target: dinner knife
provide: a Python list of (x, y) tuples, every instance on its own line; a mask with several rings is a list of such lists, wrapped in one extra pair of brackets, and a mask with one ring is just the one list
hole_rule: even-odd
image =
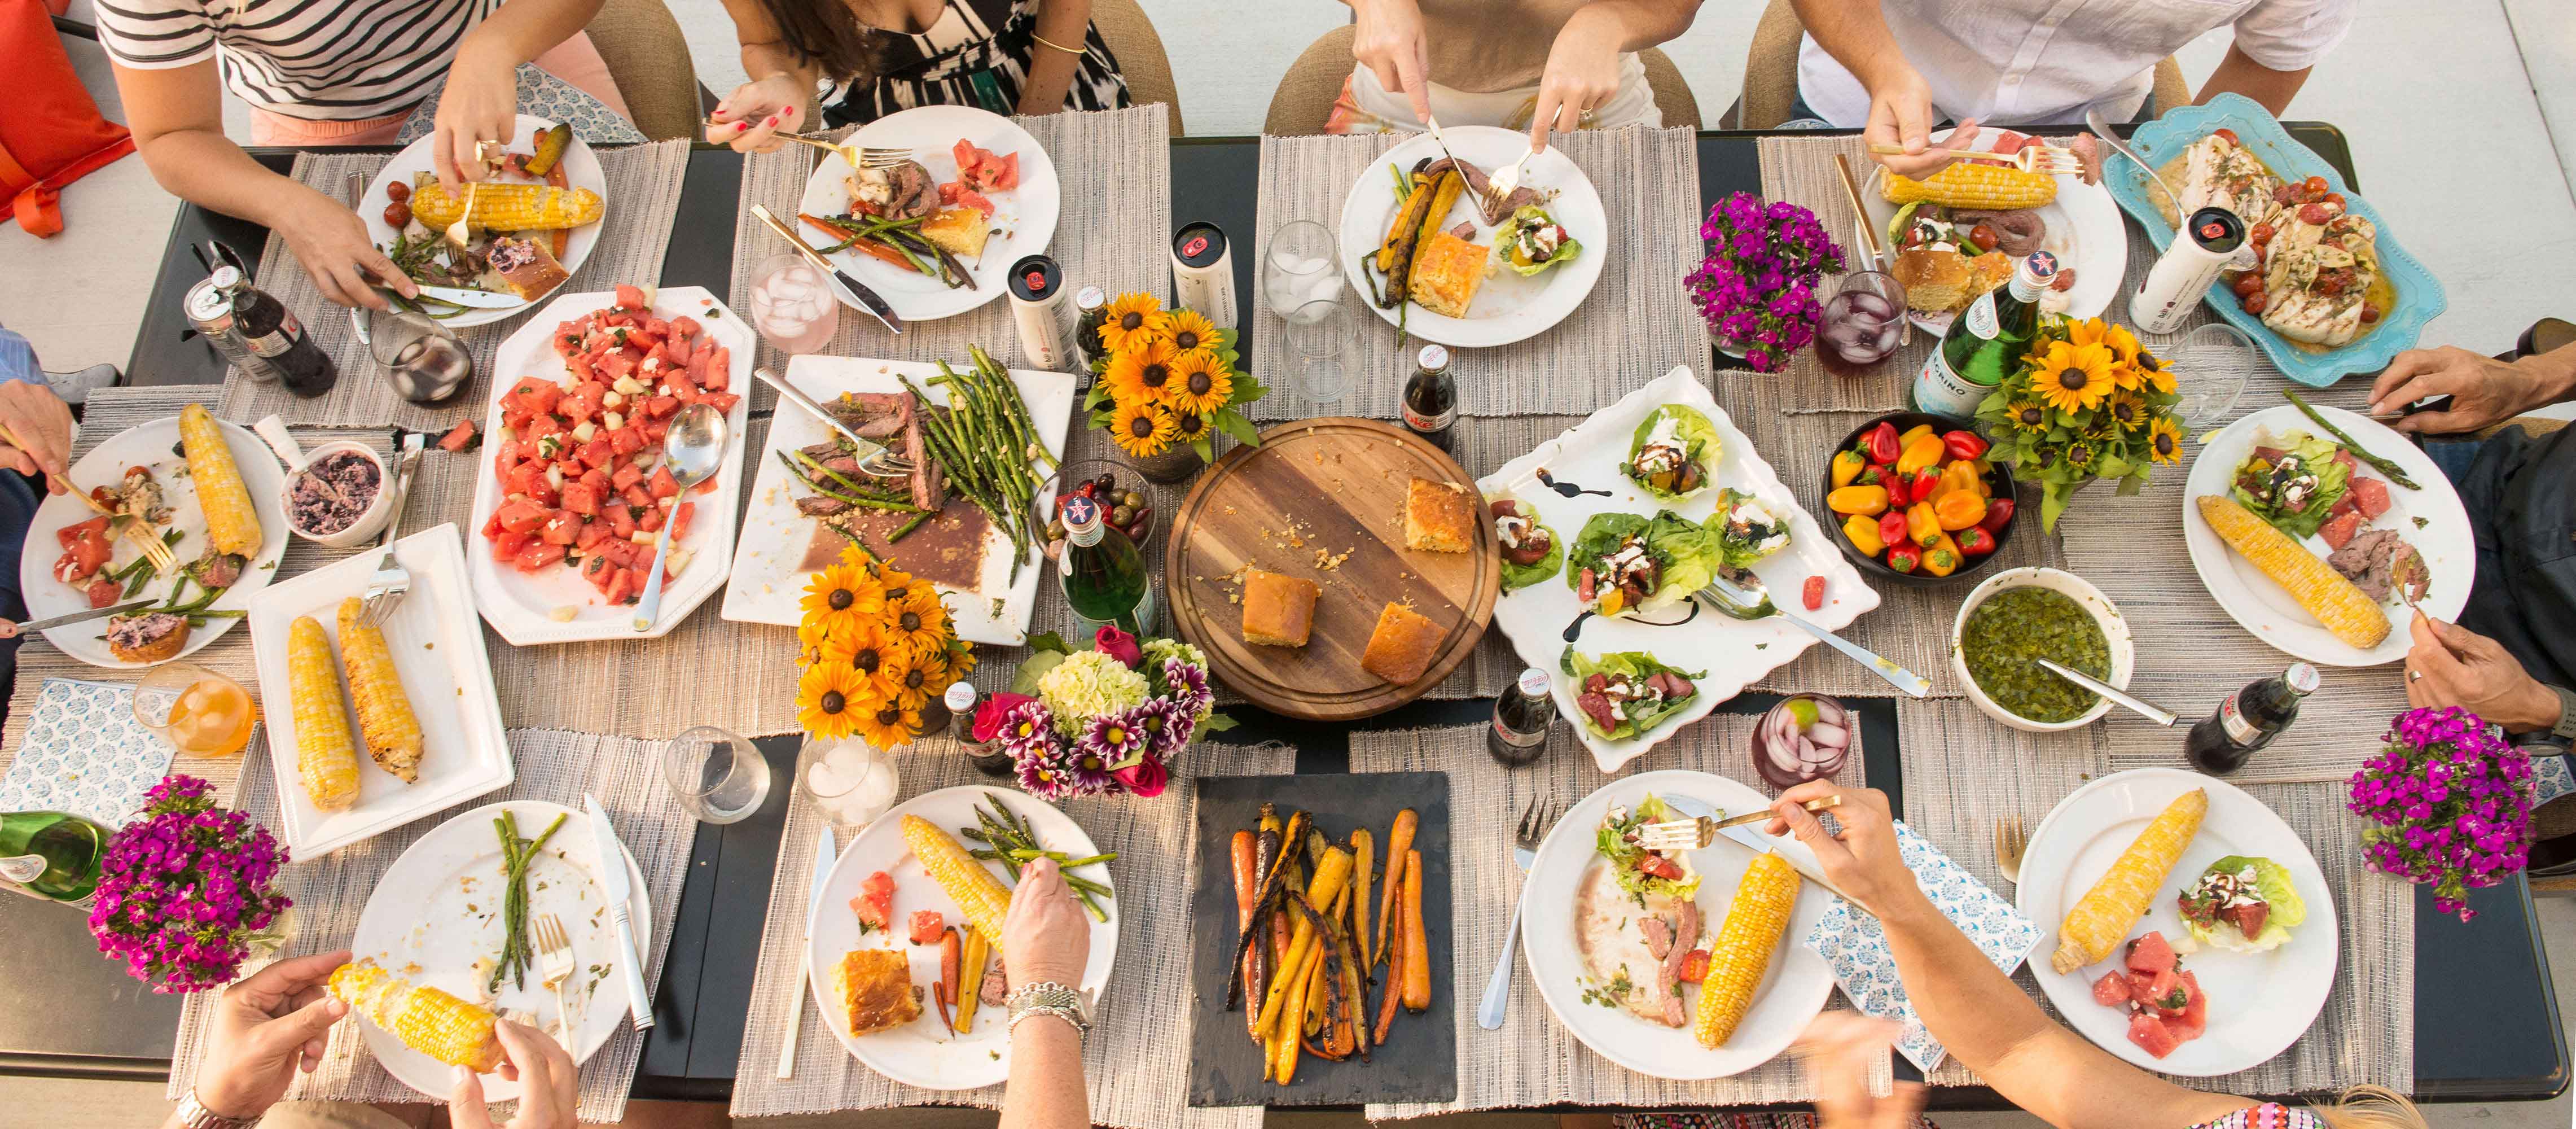
[(2132, 711), (2161, 726), (2170, 727), (2179, 721), (2175, 714), (2133, 697), (2103, 681), (2045, 658), (2035, 659), (2038, 664), (2062, 678)]
[[(779, 1080), (791, 1079), (798, 1045), (804, 1001), (809, 992), (810, 946), (800, 946), (800, 970), (797, 978), (776, 1075)], [(817, 828), (809, 896), (808, 928), (819, 912), (826, 886), (838, 857), (833, 829), (827, 821)]]
[(899, 335), (903, 332), (900, 318), (892, 307), (878, 294), (829, 262), (813, 247), (763, 205), (756, 203), (750, 208), (753, 214), (793, 247), (804, 260), (836, 281), (861, 303), (862, 307), (890, 331)]
[(622, 957), (618, 962), (627, 991), (633, 1023), (639, 1033), (655, 1026), (649, 990), (643, 977), (639, 946), (629, 907), (632, 891), (621, 842), (605, 811), (594, 795), (585, 795), (587, 811), (597, 847), (598, 875), (615, 929)]
[(104, 607), (87, 609), (57, 616), (24, 622), (17, 625), (20, 636), (97, 618), (121, 614), (146, 608), (157, 602), (154, 598), (144, 598)]
[(479, 309), (514, 309), (529, 305), (528, 300), (517, 296), (474, 289), (431, 285), (415, 283), (420, 296), (455, 305)]

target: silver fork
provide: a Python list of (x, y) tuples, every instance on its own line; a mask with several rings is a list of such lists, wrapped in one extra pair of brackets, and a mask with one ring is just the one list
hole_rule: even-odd
[(576, 1053), (576, 1018), (566, 1002), (565, 982), (578, 968), (578, 960), (568, 933), (557, 915), (549, 913), (530, 921), (531, 935), (539, 950), (544, 987), (553, 992), (558, 1005), (558, 1038), (568, 1051)]
[[(820, 404), (790, 384), (773, 370), (762, 367), (755, 369), (754, 376), (777, 391), (781, 398), (804, 410), (852, 445), (861, 471), (877, 477), (902, 477), (910, 475), (915, 469), (910, 461), (895, 455), (883, 445), (861, 437)], [(915, 404), (915, 411), (928, 411), (931, 406), (925, 400)]]
[(911, 159), (911, 149), (865, 147), (847, 143), (837, 143), (790, 133), (778, 133), (779, 139), (799, 143), (837, 153), (854, 169), (871, 169), (892, 167)]
[[(1638, 829), (1637, 845), (1648, 850), (1700, 850), (1712, 845), (1722, 829), (1765, 822), (1774, 817), (1771, 809), (1763, 808), (1746, 814), (1725, 818), (1699, 817), (1650, 823)], [(1837, 807), (1841, 801), (1840, 795), (1830, 795), (1804, 802), (1802, 806), (1811, 813)]]
[(2027, 836), (2023, 818), (2017, 814), (1997, 819), (1995, 827), (1995, 850), (1999, 871), (2006, 880), (2017, 886), (2021, 879), (2021, 864), (2027, 848)]
[[(1480, 1003), (1477, 1020), (1480, 1027), (1490, 1030), (1501, 1028), (1506, 1013), (1514, 959), (1519, 938), (1523, 900), (1516, 896), (1511, 923), (1503, 948)], [(1535, 862), (1535, 851), (1564, 810), (1550, 790), (1533, 796), (1522, 812), (1516, 832), (1515, 861), (1525, 875)]]
[(398, 462), (399, 470), (392, 507), (382, 542), (385, 551), (363, 594), (360, 619), (367, 624), (380, 627), (412, 587), (412, 577), (397, 558), (395, 548), (403, 511), (408, 501), (408, 493), (427, 439), (421, 433), (412, 433), (406, 437)]

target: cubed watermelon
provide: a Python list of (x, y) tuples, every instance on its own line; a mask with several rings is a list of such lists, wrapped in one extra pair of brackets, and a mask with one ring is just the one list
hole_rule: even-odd
[(2182, 1014), (2165, 1019), (2168, 1030), (2184, 1041), (2200, 1037), (2205, 1032), (2207, 1024), (2208, 999), (2192, 972), (2185, 971), (2180, 974), (2189, 998), (2188, 1003)]
[(925, 909), (916, 911), (910, 916), (908, 938), (913, 945), (924, 945), (939, 942), (945, 927), (942, 912), (935, 910)]
[(2132, 1016), (2127, 1034), (2129, 1039), (2153, 1057), (2160, 1059), (2168, 1056), (2182, 1041), (2172, 1033), (2163, 1022), (2151, 1015), (2141, 1014)]
[(2387, 483), (2378, 479), (2355, 476), (2349, 480), (2347, 496), (2355, 502), (2362, 515), (2373, 521), (2387, 512), (2391, 504)]
[(2096, 1001), (2104, 1006), (2117, 1007), (2125, 1005), (2131, 998), (2128, 980), (2123, 972), (2115, 971), (2104, 974), (2093, 986), (2093, 995)]
[(2151, 931), (2129, 942), (2126, 965), (2129, 969), (2141, 972), (2152, 973), (2171, 971), (2176, 967), (2177, 957), (2172, 947), (2159, 931)]
[(886, 871), (876, 871), (862, 881), (859, 895), (850, 901), (850, 906), (860, 922), (863, 934), (879, 929), (887, 928), (890, 922), (891, 904), (895, 891), (895, 882)]
[(2340, 550), (2354, 537), (2364, 523), (2363, 515), (2356, 511), (2344, 513), (2329, 519), (2319, 530), (2319, 535), (2326, 543), (2330, 550)]

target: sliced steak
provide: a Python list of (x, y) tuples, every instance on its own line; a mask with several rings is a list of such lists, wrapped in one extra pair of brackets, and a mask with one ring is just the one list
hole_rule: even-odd
[(1462, 221), (1448, 231), (1461, 240), (1473, 241), (1478, 231), (1473, 221)]
[(1674, 943), (1675, 937), (1673, 924), (1661, 916), (1648, 916), (1641, 919), (1638, 924), (1649, 952), (1658, 961), (1665, 961)]
[(1666, 1008), (1668, 1026), (1682, 1026), (1678, 1016), (1680, 1009), (1679, 975), (1682, 967), (1697, 941), (1700, 927), (1700, 915), (1694, 902), (1678, 898), (1675, 905), (1679, 912), (1679, 921), (1672, 934), (1669, 951), (1655, 951), (1649, 933), (1649, 947), (1661, 962), (1657, 972), (1658, 984), (1671, 999)]
[(916, 467), (910, 478), (910, 489), (913, 505), (926, 510), (937, 510), (942, 503), (941, 483), (937, 480), (919, 416), (919, 407), (915, 407), (906, 412), (907, 422), (902, 433), (902, 455)]
[(2357, 533), (2340, 549), (2334, 551), (2327, 559), (2329, 564), (2374, 601), (2385, 601), (2392, 588), (2392, 574), (2399, 552), (2412, 553), (2395, 531), (2388, 529), (2366, 529)]
[(852, 393), (832, 404), (833, 415), (863, 439), (884, 440), (900, 434), (911, 424), (914, 411), (911, 393)]
[(829, 460), (842, 454), (839, 441), (826, 441), (800, 448), (799, 453), (818, 460)]
[(853, 508), (850, 503), (822, 495), (809, 495), (796, 499), (795, 504), (798, 511), (805, 516), (814, 517), (826, 517), (841, 514)]

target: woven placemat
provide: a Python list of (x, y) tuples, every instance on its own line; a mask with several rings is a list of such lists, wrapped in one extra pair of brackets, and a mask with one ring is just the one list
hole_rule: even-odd
[[(1152, 799), (1088, 798), (1060, 805), (1104, 851), (1119, 854), (1112, 871), (1120, 951), (1084, 1047), (1091, 1124), (1134, 1128), (1259, 1126), (1261, 1109), (1194, 1109), (1186, 1106), (1187, 1039), (1172, 1037), (1170, 1001), (1187, 999), (1191, 892), (1197, 880), (1193, 837), (1195, 790), (1188, 777), (1176, 774), (1165, 794)], [(791, 999), (809, 989), (799, 970), (811, 877), (783, 861), (772, 889), (730, 1113), (737, 1118), (945, 1104), (999, 1109), (1004, 1087), (936, 1092), (894, 1083), (848, 1055), (811, 999), (803, 1009), (793, 1078), (774, 1078)], [(960, 784), (991, 787), (1023, 806), (1038, 803), (1004, 780), (980, 774), (946, 737), (932, 737), (912, 745), (897, 761), (905, 798)], [(1255, 775), (1291, 772), (1294, 751), (1281, 742), (1255, 746), (1200, 743), (1175, 767), (1193, 775)], [(778, 853), (781, 860), (810, 858), (815, 835), (832, 833), (812, 804), (792, 803)]]
[[(2344, 811), (2340, 784), (2253, 784), (2246, 789), (2283, 818), (2313, 853), (2334, 898), (2341, 946), (2334, 986), (2316, 1023), (2285, 1053), (2250, 1071), (2208, 1079), (2175, 1078), (2182, 1084), (2252, 1096), (2327, 1092), (2370, 1082), (2408, 1093), (2414, 1084), (2414, 897), (2408, 885), (2366, 871), (2361, 862), (2360, 824)], [(1905, 815), (1911, 825), (1998, 892), (2011, 892), (1994, 861), (1993, 838), (1996, 819), (2016, 814), (2034, 828), (2067, 794), (2116, 768), (2100, 727), (2051, 735), (2000, 729), (1963, 699), (1897, 703), (1905, 766)], [(1931, 1075), (1936, 1085), (1979, 1085), (1977, 1077), (1953, 1056)], [(2055, 1017), (2027, 967), (2014, 980)]]
[[(1523, 878), (1511, 856), (1519, 812), (1541, 794), (1570, 807), (1616, 777), (1601, 773), (1573, 734), (1570, 721), (1558, 723), (1545, 758), (1528, 768), (1506, 768), (1486, 753), (1486, 725), (1352, 733), (1351, 772), (1445, 771), (1450, 776), (1453, 907), (1453, 991), (1459, 1073), (1456, 1102), (1369, 1104), (1364, 1113), (1372, 1121), (1491, 1109), (1555, 1105), (1650, 1108), (1725, 1108), (1810, 1100), (1817, 1090), (1790, 1055), (1729, 1078), (1684, 1083), (1638, 1074), (1607, 1060), (1576, 1039), (1554, 1018), (1525, 969), (1515, 971), (1504, 1027), (1490, 1032), (1478, 1026), (1471, 1001), (1480, 999), (1504, 945)], [(1686, 768), (1723, 775), (1776, 795), (1751, 769), (1749, 743), (1759, 715), (1715, 714), (1684, 729), (1628, 765), (1634, 773)], [(1863, 783), (1863, 757), (1857, 748), (1837, 780), (1853, 787)], [(1827, 1006), (1848, 1006), (1837, 994)]]
[[(271, 232), (256, 276), (259, 287), (279, 299), (338, 366), (339, 380), (332, 390), (311, 400), (295, 396), (278, 383), (253, 382), (229, 371), (218, 415), (243, 424), (277, 413), (289, 423), (357, 427), (391, 426), (444, 430), (463, 416), (478, 417), (491, 397), (495, 349), (502, 340), (529, 324), (525, 313), (457, 332), (474, 357), (476, 375), (462, 391), (442, 406), (426, 407), (402, 399), (386, 381), (368, 346), (357, 340), (346, 310), (324, 299), (281, 235)], [(600, 237), (589, 257), (557, 293), (605, 291), (620, 283), (659, 283), (688, 159), (688, 142), (678, 140), (596, 151), (607, 183)], [(336, 200), (342, 198), (346, 174), (354, 171), (372, 179), (393, 157), (382, 153), (308, 152), (297, 155), (291, 176)]]
[[(1060, 213), (1054, 236), (1044, 250), (1060, 264), (1068, 289), (1097, 285), (1113, 297), (1126, 291), (1168, 296), (1170, 216), (1169, 128), (1167, 115), (1157, 107), (1012, 118), (1038, 141), (1054, 164), (1061, 189)], [(906, 322), (901, 336), (891, 335), (864, 311), (842, 310), (837, 334), (821, 354), (925, 362), (945, 360), (963, 365), (969, 345), (980, 345), (1007, 365), (1024, 366), (1008, 295), (1000, 295), (974, 310), (939, 320)], [(821, 150), (792, 144), (777, 152), (745, 157), (735, 232), (731, 304), (746, 317), (753, 316), (750, 294), (754, 271), (774, 254), (793, 251), (749, 211), (761, 203), (811, 242), (818, 234), (794, 219)], [(995, 242), (983, 254), (1014, 261), (1039, 249)], [(786, 356), (764, 339), (759, 350), (760, 364), (784, 371)], [(754, 409), (770, 408), (777, 394), (763, 384), (753, 389)], [(824, 135), (837, 141), (860, 128), (852, 126)]]
[[(558, 730), (514, 729), (508, 732), (517, 774), (514, 785), (321, 857), (291, 862), (279, 875), (279, 886), (294, 903), (285, 958), (323, 952), (349, 944), (363, 908), (390, 866), (420, 837), (468, 809), (506, 800), (539, 800), (579, 809), (585, 795), (596, 795), (642, 874), (653, 917), (642, 936), (648, 988), (658, 984), (697, 827), (660, 781), (656, 768), (664, 743)], [(342, 1023), (318, 1069), (295, 1077), (288, 1099), (388, 1102), (443, 1100), (444, 1094), (423, 1095), (390, 1076), (368, 1053), (356, 1019)], [(577, 1115), (584, 1122), (619, 1122), (636, 1072), (643, 1035), (624, 1022), (582, 1069)], [(189, 1089), (207, 1042), (216, 992), (191, 995), (183, 1007), (167, 1096), (175, 1100)], [(244, 766), (238, 807), (263, 825), (277, 825), (279, 795), (263, 730), (237, 762)]]
[[(1601, 199), (1610, 226), (1607, 245), (1585, 251), (1607, 256), (1593, 291), (1555, 327), (1510, 346), (1457, 350), (1452, 367), (1467, 416), (1588, 413), (1680, 364), (1699, 364), (1707, 357), (1706, 338), (1694, 321), (1676, 314), (1681, 279), (1699, 257), (1696, 136), (1691, 130), (1633, 127), (1558, 134), (1551, 142), (1585, 172)], [(1380, 156), (1403, 138), (1391, 135), (1263, 137), (1258, 208), (1262, 229), (1254, 239), (1255, 277), (1271, 231), (1290, 220), (1311, 219), (1339, 232), (1343, 205), (1358, 177), (1385, 175)], [(1345, 357), (1352, 388), (1336, 403), (1318, 406), (1281, 373), (1290, 388), (1253, 405), (1254, 418), (1270, 422), (1327, 413), (1393, 420), (1422, 339), (1410, 336), (1400, 348), (1397, 329), (1377, 317), (1364, 290), (1345, 290), (1343, 302), (1354, 340)], [(1257, 337), (1276, 341), (1285, 324), (1256, 282), (1254, 314)], [(1284, 352), (1263, 343), (1262, 354), (1274, 369), (1284, 365)], [(1567, 372), (1568, 358), (1583, 358), (1580, 373)]]

